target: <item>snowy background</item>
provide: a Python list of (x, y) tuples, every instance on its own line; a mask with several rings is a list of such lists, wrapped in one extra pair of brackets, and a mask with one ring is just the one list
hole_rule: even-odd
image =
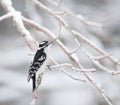
[[(0, 105), (29, 105), (31, 98), (31, 83), (27, 83), (27, 73), (31, 62), (33, 57), (29, 56), (30, 50), (26, 44), (24, 39), (19, 34), (10, 19), (8, 19), (0, 22)], [(103, 27), (102, 29), (94, 27), (86, 26), (82, 22), (78, 22), (72, 19), (68, 19), (68, 22), (90, 40), (102, 49), (109, 53), (112, 52), (113, 56), (115, 56), (119, 61), (120, 57), (120, 10), (119, 12), (120, 6), (120, 0), (62, 0), (61, 8), (65, 6), (71, 9), (75, 14), (81, 14), (87, 18), (88, 20), (101, 23)], [(40, 87), (39, 96), (37, 101), (37, 105), (107, 105), (99, 94), (97, 90), (92, 85), (87, 83), (77, 82), (71, 79), (62, 73), (58, 71), (49, 71), (44, 74), (42, 83)], [(92, 75), (95, 80), (102, 85), (109, 95), (115, 105), (120, 105), (120, 79), (119, 75), (117, 76), (113, 76), (106, 73), (99, 72)], [(21, 11), (24, 16), (28, 16), (27, 12), (29, 12), (26, 7), (25, 0), (13, 0), (13, 5), (17, 10)], [(57, 47), (54, 44), (51, 49), (51, 53), (57, 61), (61, 63), (66, 61), (69, 59), (62, 57), (61, 50)], [(52, 27), (50, 22), (51, 18), (48, 19), (45, 14), (41, 11), (39, 11), (43, 16), (40, 17), (41, 24), (48, 28), (52, 31), (57, 33), (56, 29)], [(65, 43), (70, 49), (69, 41), (70, 43), (71, 38), (64, 34), (61, 39), (66, 42)], [(89, 61), (81, 57), (80, 59), (84, 66), (85, 65), (89, 68)], [(5, 14), (4, 10), (0, 6), (0, 15)], [(48, 38), (41, 35), (39, 40), (48, 39)], [(41, 2), (45, 3), (44, 0)], [(51, 61), (48, 63), (51, 64)]]

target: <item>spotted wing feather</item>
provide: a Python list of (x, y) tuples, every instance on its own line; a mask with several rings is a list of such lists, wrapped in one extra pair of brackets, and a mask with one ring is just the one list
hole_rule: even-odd
[(46, 54), (44, 52), (40, 53), (42, 52), (38, 50), (35, 55), (33, 62), (30, 67), (28, 77), (28, 83), (29, 81), (36, 73), (41, 66), (44, 62), (46, 58)]

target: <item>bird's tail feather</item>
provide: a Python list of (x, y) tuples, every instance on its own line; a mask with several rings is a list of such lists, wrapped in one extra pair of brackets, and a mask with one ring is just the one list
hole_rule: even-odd
[(35, 74), (32, 78), (32, 82), (34, 83), (32, 83), (33, 87), (33, 92), (36, 88), (36, 76)]

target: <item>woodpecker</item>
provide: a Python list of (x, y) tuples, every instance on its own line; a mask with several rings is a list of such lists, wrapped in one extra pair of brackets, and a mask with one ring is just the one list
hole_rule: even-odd
[(33, 92), (36, 88), (36, 82), (40, 74), (44, 72), (42, 71), (44, 71), (47, 64), (48, 55), (48, 51), (49, 47), (48, 46), (53, 42), (44, 41), (40, 42), (38, 50), (37, 50), (32, 63), (31, 63), (28, 74), (28, 78), (27, 78), (29, 83), (30, 79), (32, 79), (33, 87)]

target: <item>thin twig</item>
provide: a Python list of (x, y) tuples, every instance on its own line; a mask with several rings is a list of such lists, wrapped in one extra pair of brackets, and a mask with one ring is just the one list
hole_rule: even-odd
[[(77, 78), (73, 76), (69, 73), (67, 71), (66, 72), (64, 68), (59, 68), (60, 72), (61, 71), (71, 78), (71, 79), (83, 82), (86, 82), (86, 80)], [(50, 56), (50, 58), (54, 64), (59, 65), (54, 59)]]
[(12, 15), (11, 13), (8, 13), (0, 17), (0, 21), (4, 20), (13, 16)]
[(111, 70), (104, 66), (99, 63), (100, 62), (95, 59), (94, 58), (92, 55), (83, 49), (82, 50), (87, 57), (93, 62), (93, 64), (102, 70), (108, 72), (106, 73), (112, 74), (114, 71), (115, 70)]
[(100, 61), (106, 58), (107, 58), (113, 54), (111, 53), (106, 55), (96, 57), (93, 59)]
[(50, 68), (47, 67), (46, 69), (54, 70), (57, 69), (65, 69), (69, 68), (76, 72), (82, 72), (91, 73), (97, 71), (93, 68), (89, 69), (81, 69), (77, 68), (70, 64), (66, 63), (62, 64), (58, 64), (53, 66), (48, 67)]
[(78, 47), (71, 51), (71, 55), (72, 54), (76, 52), (80, 49), (81, 45), (76, 37), (74, 37), (75, 42), (77, 43)]
[[(91, 46), (91, 48), (95, 49), (95, 50), (104, 56), (104, 55), (108, 55), (106, 52), (100, 49), (96, 46), (95, 45), (95, 44), (90, 41), (78, 32), (74, 30), (70, 31), (75, 35), (77, 36), (86, 43), (90, 46)], [(119, 65), (120, 67), (120, 62), (115, 58), (111, 56), (108, 56), (109, 60), (110, 60), (115, 64)], [(119, 63), (118, 64), (118, 62), (119, 62)]]
[[(103, 26), (99, 23), (98, 23), (86, 20), (84, 16), (80, 14), (76, 14), (69, 8), (69, 11), (64, 9), (64, 11), (55, 13), (53, 14), (58, 15), (62, 15), (60, 14), (65, 15), (63, 14), (68, 15), (80, 20), (81, 22), (87, 25), (96, 27), (101, 28)], [(57, 3), (56, 2), (51, 0), (46, 0), (54, 6), (57, 6)], [(67, 8), (69, 7), (66, 7), (65, 5), (63, 6)]]

